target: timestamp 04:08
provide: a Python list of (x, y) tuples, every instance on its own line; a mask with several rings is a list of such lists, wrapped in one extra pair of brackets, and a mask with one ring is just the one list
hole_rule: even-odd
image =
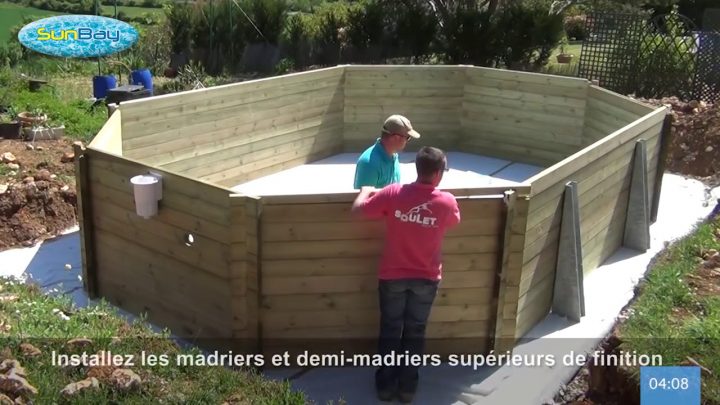
[(652, 366), (648, 367), (641, 367), (641, 381), (640, 393), (641, 405), (700, 405), (701, 401), (701, 393), (700, 368), (693, 366)]

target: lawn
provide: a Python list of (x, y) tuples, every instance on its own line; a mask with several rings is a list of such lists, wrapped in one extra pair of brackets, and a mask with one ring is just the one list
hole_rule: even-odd
[(10, 37), (10, 29), (14, 26), (22, 22), (23, 18), (27, 16), (32, 16), (40, 18), (54, 15), (63, 14), (56, 12), (43, 10), (11, 3), (4, 2), (0, 2), (0, 44), (6, 43)]
[(660, 257), (641, 286), (636, 301), (630, 306), (628, 319), (619, 327), (618, 336), (623, 342), (623, 351), (628, 352), (635, 350), (639, 353), (662, 354), (663, 365), (699, 364), (705, 369), (702, 373), (702, 392), (703, 404), (712, 405), (720, 404), (720, 377), (717, 373), (720, 369), (720, 357), (717, 353), (720, 342), (720, 248), (720, 216), (699, 226), (693, 234), (672, 246)]
[[(4, 370), (15, 380), (0, 387), (0, 391), (14, 399), (20, 397), (27, 403), (30, 398), (35, 403), (112, 403), (141, 404), (153, 403), (252, 404), (301, 405), (308, 403), (302, 393), (291, 391), (289, 384), (267, 380), (251, 368), (234, 371), (226, 367), (198, 365), (202, 359), (212, 360), (196, 349), (181, 348), (170, 339), (168, 333), (157, 334), (140, 321), (130, 324), (120, 317), (114, 308), (102, 302), (97, 307), (75, 308), (67, 295), (56, 297), (43, 294), (37, 287), (0, 278), (0, 335), (3, 339), (2, 357)], [(195, 364), (181, 363), (193, 359)], [(84, 361), (85, 367), (78, 366), (79, 361)]]

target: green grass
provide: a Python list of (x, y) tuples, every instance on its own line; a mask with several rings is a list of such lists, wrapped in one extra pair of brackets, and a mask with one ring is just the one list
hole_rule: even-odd
[[(162, 14), (163, 12), (161, 8), (152, 8), (129, 6), (122, 6), (118, 5), (117, 9), (118, 13), (122, 11), (129, 17), (137, 17), (141, 16), (146, 13), (149, 14)], [(103, 6), (103, 14), (110, 15), (114, 15), (114, 6)]]
[[(62, 367), (53, 361), (53, 355), (94, 354), (101, 350), (109, 351), (114, 355), (133, 356), (134, 366), (129, 367), (142, 379), (140, 388), (129, 392), (123, 392), (113, 387), (107, 378), (99, 378), (99, 388), (82, 392), (73, 398), (73, 403), (114, 403), (133, 404), (166, 403), (220, 404), (226, 401), (242, 404), (306, 404), (304, 394), (291, 391), (288, 384), (265, 379), (258, 373), (249, 369), (235, 371), (222, 367), (176, 365), (177, 354), (190, 354), (196, 357), (200, 352), (196, 349), (181, 349), (170, 340), (168, 333), (156, 334), (140, 322), (129, 324), (119, 317), (113, 307), (103, 302), (93, 308), (74, 308), (68, 296), (54, 297), (42, 294), (36, 286), (17, 283), (7, 279), (0, 279), (0, 331), (4, 349), (0, 354), (0, 358), (15, 358), (25, 370), (27, 382), (38, 390), (32, 401), (38, 403), (65, 403), (60, 393), (66, 385), (85, 379), (89, 370), (78, 367)], [(167, 366), (143, 364), (141, 354), (143, 352), (157, 356), (165, 355), (169, 362)], [(79, 337), (91, 339), (89, 345), (82, 347), (67, 346), (68, 340)], [(21, 349), (21, 343), (29, 343), (41, 351), (34, 356), (27, 356)]]
[(63, 14), (56, 12), (43, 10), (11, 3), (4, 2), (0, 2), (0, 44), (5, 44), (10, 38), (10, 31), (12, 27), (22, 22), (24, 17), (31, 16), (40, 18), (54, 15)]
[(702, 260), (701, 255), (711, 249), (720, 250), (720, 217), (699, 226), (693, 234), (670, 247), (659, 259), (649, 273), (629, 311), (631, 315), (619, 328), (618, 333), (623, 342), (622, 350), (648, 354), (661, 354), (664, 365), (677, 365), (691, 357), (709, 370), (713, 370), (713, 375), (702, 373), (702, 396), (705, 404), (720, 404), (720, 377), (717, 373), (720, 368), (720, 357), (716, 354), (720, 343), (720, 297), (717, 293), (719, 277), (707, 279), (708, 286), (714, 285), (715, 292), (709, 293), (701, 288), (697, 291), (691, 281), (696, 280)]

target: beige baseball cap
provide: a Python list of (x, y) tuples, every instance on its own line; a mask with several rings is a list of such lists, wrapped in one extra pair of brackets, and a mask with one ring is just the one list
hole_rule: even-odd
[(399, 133), (397, 134), (408, 135), (416, 139), (420, 138), (420, 134), (414, 130), (409, 119), (401, 115), (396, 114), (388, 117), (385, 121), (382, 128), (382, 132), (390, 134)]

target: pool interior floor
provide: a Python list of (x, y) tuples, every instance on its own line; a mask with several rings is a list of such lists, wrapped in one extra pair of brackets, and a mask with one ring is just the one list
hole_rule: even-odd
[[(359, 153), (343, 153), (249, 181), (232, 187), (235, 192), (256, 196), (277, 195), (320, 194), (355, 192), (353, 185), (356, 161)], [(450, 169), (444, 176), (439, 188), (448, 190), (460, 188), (468, 188), (488, 186), (510, 186), (523, 182), (541, 171), (545, 168), (491, 157), (459, 152), (449, 152), (447, 156)], [(409, 183), (416, 180), (416, 171), (414, 163), (415, 152), (404, 152), (399, 155), (401, 170), (401, 183)]]

